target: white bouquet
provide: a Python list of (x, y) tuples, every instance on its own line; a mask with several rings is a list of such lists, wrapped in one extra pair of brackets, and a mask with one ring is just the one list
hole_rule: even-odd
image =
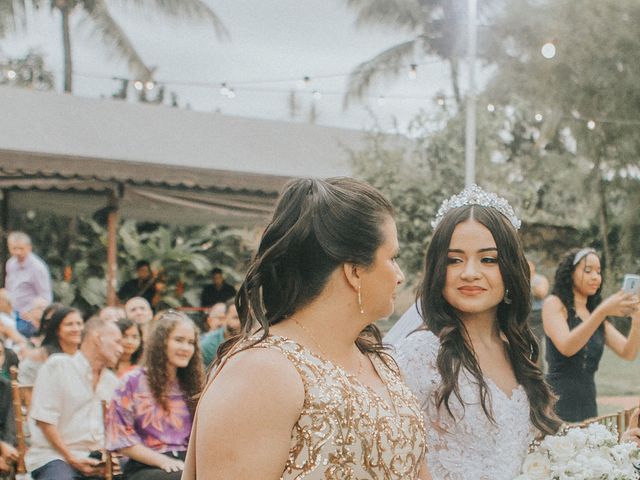
[(534, 443), (530, 452), (526, 457), (523, 464), (522, 473), (515, 480), (639, 480), (640, 476), (634, 465), (640, 458), (640, 449), (633, 443), (625, 443), (619, 444), (617, 433), (610, 431), (606, 426), (599, 424), (592, 424), (583, 428), (566, 428), (556, 435), (545, 437), (542, 441)]

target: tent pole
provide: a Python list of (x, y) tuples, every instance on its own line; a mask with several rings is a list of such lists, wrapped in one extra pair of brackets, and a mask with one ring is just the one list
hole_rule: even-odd
[(7, 241), (9, 225), (9, 199), (10, 197), (9, 190), (5, 189), (2, 192), (2, 202), (0, 206), (0, 227), (1, 231), (0, 240), (0, 283), (4, 285), (6, 271), (5, 270), (6, 262), (8, 259), (8, 250)]
[(107, 288), (106, 297), (108, 306), (115, 306), (117, 303), (116, 291), (117, 271), (117, 235), (118, 217), (119, 203), (117, 194), (113, 192), (109, 199), (108, 207), (107, 228)]

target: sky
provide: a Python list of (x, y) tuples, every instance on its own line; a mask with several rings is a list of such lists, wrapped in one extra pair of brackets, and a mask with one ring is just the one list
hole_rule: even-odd
[[(205, 0), (221, 19), (230, 33), (230, 39), (219, 41), (210, 24), (181, 21), (158, 14), (127, 9), (125, 0), (108, 0), (109, 8), (147, 64), (156, 67), (155, 78), (166, 85), (166, 90), (177, 92), (179, 104), (194, 110), (216, 112), (230, 115), (290, 121), (308, 121), (314, 103), (317, 124), (356, 129), (369, 129), (375, 125), (389, 131), (397, 124), (401, 130), (422, 109), (438, 109), (433, 98), (438, 92), (450, 92), (448, 70), (438, 59), (416, 56), (417, 78), (409, 79), (409, 70), (398, 79), (377, 84), (367, 99), (343, 109), (343, 97), (348, 74), (353, 68), (391, 46), (410, 39), (411, 34), (380, 27), (355, 27), (356, 13), (346, 7), (347, 0)], [(72, 41), (74, 68), (74, 95), (91, 97), (110, 97), (121, 85), (113, 77), (133, 78), (122, 61), (107, 54), (108, 50), (93, 33), (90, 21), (76, 13), (72, 18)], [(30, 12), (27, 30), (0, 40), (0, 53), (6, 58), (21, 56), (33, 48), (44, 55), (47, 68), (56, 74), (56, 90), (62, 90), (62, 44), (58, 14), (46, 8), (38, 12)], [(290, 91), (294, 91), (299, 109), (295, 116), (290, 115)], [(219, 94), (223, 82), (235, 91), (235, 99)], [(307, 86), (300, 88), (301, 79), (307, 76), (311, 79)]]

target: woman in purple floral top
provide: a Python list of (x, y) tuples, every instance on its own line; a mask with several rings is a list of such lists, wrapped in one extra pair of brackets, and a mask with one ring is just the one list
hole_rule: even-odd
[(149, 338), (145, 354), (144, 367), (131, 372), (122, 379), (109, 406), (107, 418), (107, 441), (109, 450), (116, 451), (129, 458), (124, 470), (125, 477), (130, 480), (179, 480), (189, 439), (195, 405), (194, 396), (198, 394), (203, 382), (204, 375), (196, 327), (186, 315), (170, 310), (159, 314)]

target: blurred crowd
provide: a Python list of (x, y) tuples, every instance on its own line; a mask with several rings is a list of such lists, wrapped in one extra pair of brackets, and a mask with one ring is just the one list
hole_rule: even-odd
[[(12, 232), (7, 239), (11, 258), (7, 261), (5, 285), (0, 292), (0, 476), (11, 469), (18, 457), (11, 391), (11, 371), (17, 372), (18, 384), (32, 386), (28, 421), (29, 447), (25, 458), (27, 468), (33, 479), (100, 478), (104, 470), (104, 446), (122, 456), (125, 479), (179, 479), (189, 438), (196, 399), (203, 382), (205, 369), (215, 360), (218, 347), (223, 341), (239, 332), (240, 324), (234, 302), (236, 289), (226, 282), (221, 269), (213, 268), (211, 284), (204, 286), (201, 297), (203, 310), (187, 313), (174, 310), (157, 310), (160, 289), (146, 259), (136, 263), (136, 277), (123, 284), (118, 293), (122, 306), (106, 306), (87, 318), (77, 308), (53, 302), (50, 275), (46, 263), (33, 252), (30, 237), (22, 232)], [(109, 402), (105, 419), (102, 410), (102, 401)]]

